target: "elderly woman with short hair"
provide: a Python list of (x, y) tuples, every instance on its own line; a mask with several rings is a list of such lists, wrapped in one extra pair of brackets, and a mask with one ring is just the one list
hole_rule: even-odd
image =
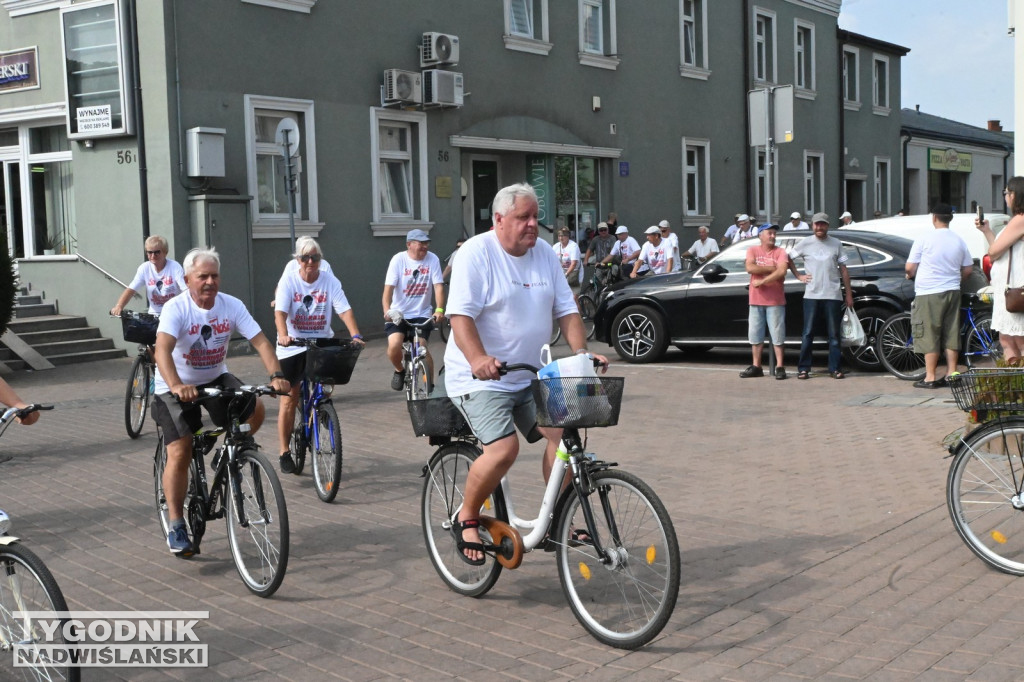
[(168, 242), (163, 236), (153, 235), (145, 240), (146, 261), (140, 265), (132, 281), (122, 294), (114, 307), (110, 311), (111, 315), (118, 316), (137, 291), (144, 291), (149, 304), (148, 313), (159, 315), (165, 303), (186, 289), (183, 270), (180, 264), (168, 257)]

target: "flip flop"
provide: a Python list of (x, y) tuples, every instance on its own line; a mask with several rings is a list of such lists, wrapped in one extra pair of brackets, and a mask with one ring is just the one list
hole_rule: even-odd
[(472, 528), (478, 529), (481, 525), (479, 519), (470, 519), (463, 521), (456, 521), (452, 526), (452, 532), (455, 538), (459, 557), (466, 563), (472, 566), (482, 566), (486, 561), (486, 556), (476, 559), (471, 559), (465, 554), (465, 550), (472, 550), (484, 552), (484, 545), (479, 542), (468, 542), (463, 540), (463, 533), (465, 529)]

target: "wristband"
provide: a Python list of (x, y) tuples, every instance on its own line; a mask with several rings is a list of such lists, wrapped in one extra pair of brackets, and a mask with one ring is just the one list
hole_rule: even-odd
[(277, 371), (270, 375), (270, 381), (272, 381), (276, 379), (285, 379), (285, 375), (281, 371)]
[(443, 314), (444, 312), (444, 308), (440, 307), (437, 307), (435, 310), (435, 314)]
[(360, 334), (354, 334), (350, 337), (354, 340), (359, 339), (357, 340), (362, 340), (363, 338), (364, 337)]
[(582, 349), (577, 349), (574, 354), (589, 354), (589, 350), (585, 348), (580, 348)]

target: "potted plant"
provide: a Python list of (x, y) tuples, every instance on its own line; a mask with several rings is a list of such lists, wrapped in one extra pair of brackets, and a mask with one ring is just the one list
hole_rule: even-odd
[(60, 245), (61, 240), (58, 236), (47, 233), (43, 238), (41, 245), (43, 251), (43, 255), (55, 255)]

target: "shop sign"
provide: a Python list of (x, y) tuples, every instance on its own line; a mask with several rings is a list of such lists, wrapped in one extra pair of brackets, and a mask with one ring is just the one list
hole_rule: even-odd
[(958, 152), (954, 148), (942, 149), (937, 149), (929, 148), (928, 153), (929, 154), (928, 165), (929, 170), (970, 173), (972, 170), (972, 154), (968, 153)]
[(81, 133), (88, 133), (109, 132), (113, 129), (112, 124), (111, 104), (87, 107), (79, 107), (76, 111), (76, 117), (78, 125), (78, 131)]
[(0, 94), (19, 90), (39, 88), (37, 47), (32, 47), (13, 51), (0, 52)]
[(526, 160), (529, 182), (536, 192), (538, 200), (538, 222), (549, 226), (550, 192), (550, 180), (548, 170), (548, 157), (544, 155), (527, 155)]

